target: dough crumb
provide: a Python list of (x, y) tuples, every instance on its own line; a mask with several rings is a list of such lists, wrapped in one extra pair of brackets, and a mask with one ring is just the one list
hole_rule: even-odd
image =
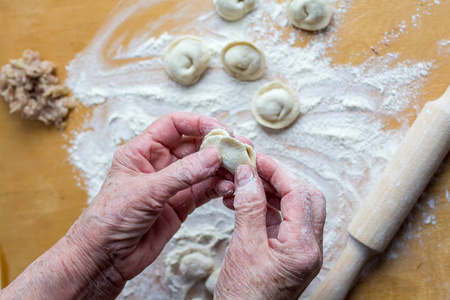
[(218, 268), (209, 276), (205, 284), (207, 291), (213, 295), (214, 294), (214, 290), (220, 273), (220, 268)]
[(65, 128), (66, 124), (65, 119), (69, 113), (70, 109), (75, 108), (75, 102), (73, 98), (69, 96), (69, 88), (59, 84), (56, 75), (56, 65), (49, 61), (42, 61), (39, 52), (30, 50), (25, 50), (22, 57), (18, 59), (12, 59), (9, 64), (3, 66), (0, 75), (0, 93), (9, 105), (10, 113), (19, 112), (23, 118), (42, 121), (47, 125), (53, 125), (61, 130)]
[(204, 278), (209, 276), (213, 271), (214, 267), (214, 263), (213, 259), (202, 254), (198, 252), (194, 252), (183, 257), (180, 263), (180, 272), (188, 279), (193, 279), (195, 280)]

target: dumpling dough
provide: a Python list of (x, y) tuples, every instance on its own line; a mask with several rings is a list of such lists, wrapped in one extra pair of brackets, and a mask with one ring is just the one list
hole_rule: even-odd
[(210, 60), (210, 53), (208, 49), (201, 39), (195, 37), (188, 36), (177, 39), (170, 44), (166, 52), (165, 59), (165, 68), (168, 75), (175, 81), (180, 84), (188, 86), (196, 83), (207, 68)]
[(263, 75), (266, 67), (264, 54), (253, 44), (245, 41), (240, 41), (236, 42), (233, 42), (229, 44), (223, 49), (221, 54), (222, 62), (227, 73), (240, 80), (246, 81), (250, 81), (258, 79)]
[(210, 275), (206, 281), (205, 286), (208, 291), (212, 294), (214, 294), (214, 290), (217, 282), (220, 271), (220, 268), (218, 268)]
[(314, 31), (322, 29), (326, 27), (330, 23), (332, 12), (332, 6), (329, 0), (288, 0), (287, 11), (288, 18), (293, 25), (297, 27), (305, 30)]
[(214, 266), (214, 262), (212, 258), (204, 255), (198, 252), (194, 252), (186, 255), (181, 260), (179, 269), (182, 275), (187, 279), (192, 280), (196, 280), (204, 278), (208, 276), (213, 272)]
[(233, 21), (238, 20), (245, 16), (249, 12), (256, 8), (256, 0), (216, 0), (214, 1), (216, 9), (220, 16), (227, 20)]
[(300, 112), (300, 105), (296, 93), (279, 82), (273, 82), (265, 85), (258, 91), (256, 96), (253, 101), (252, 106), (252, 112), (258, 123), (269, 128), (278, 129), (284, 128), (290, 125), (298, 116)]
[(210, 146), (214, 146), (218, 147), (221, 152), (222, 156), (222, 167), (223, 167), (233, 174), (235, 174), (237, 167), (242, 164), (246, 164), (252, 166), (250, 167), (256, 168), (256, 154), (253, 148), (231, 137), (227, 131), (220, 129), (214, 129), (204, 138), (200, 149), (206, 148)]

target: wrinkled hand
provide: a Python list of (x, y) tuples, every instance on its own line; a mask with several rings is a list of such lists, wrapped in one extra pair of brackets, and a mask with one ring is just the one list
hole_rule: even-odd
[(213, 198), (232, 195), (234, 189), (233, 183), (215, 175), (221, 163), (220, 151), (213, 147), (198, 152), (203, 136), (215, 128), (227, 129), (215, 119), (195, 114), (179, 113), (171, 113), (160, 118), (147, 128), (144, 133), (118, 149), (114, 157), (110, 171), (98, 195), (68, 233), (68, 237), (84, 246), (96, 264), (111, 264), (120, 275), (124, 282), (134, 277), (155, 260), (171, 237), (175, 234), (189, 214), (196, 208)]
[(235, 209), (235, 229), (223, 263), (214, 293), (216, 299), (297, 299), (307, 286), (320, 270), (322, 263), (322, 248), (323, 228), (325, 220), (325, 199), (322, 193), (289, 174), (273, 160), (266, 156), (258, 153), (257, 162), (258, 173), (247, 166), (239, 166), (235, 178), (235, 187), (236, 191), (234, 197), (224, 197), (225, 206)]

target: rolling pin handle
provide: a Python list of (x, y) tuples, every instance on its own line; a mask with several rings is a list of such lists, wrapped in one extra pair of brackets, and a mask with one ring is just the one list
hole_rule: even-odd
[(324, 280), (320, 284), (310, 299), (311, 300), (341, 300), (345, 298), (349, 290), (351, 289), (358, 278), (358, 275), (365, 264), (370, 257), (377, 253), (376, 251), (362, 244), (350, 235), (345, 249), (333, 267), (328, 273)]

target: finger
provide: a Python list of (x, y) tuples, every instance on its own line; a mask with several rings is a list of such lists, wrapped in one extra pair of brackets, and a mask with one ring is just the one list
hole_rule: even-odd
[[(278, 194), (277, 196), (275, 189), (266, 181), (262, 179), (263, 188), (264, 188), (266, 195), (266, 199), (268, 204), (279, 211), (281, 209), (280, 206), (280, 198)], [(223, 204), (229, 209), (234, 210), (234, 195), (232, 196), (225, 196), (223, 199)], [(222, 168), (219, 168), (218, 172), (216, 173), (225, 179), (230, 181), (233, 180), (234, 176), (228, 171), (224, 170), (227, 172), (221, 172)]]
[[(126, 153), (131, 152), (125, 156), (137, 161), (138, 165), (143, 167), (138, 170), (148, 173), (161, 170), (169, 165), (174, 161), (173, 154), (170, 153), (170, 149), (177, 146), (182, 139), (186, 136), (192, 136), (202, 138), (212, 130), (216, 128), (220, 128), (232, 132), (224, 125), (213, 118), (197, 114), (191, 113), (172, 112), (161, 117), (154, 122), (142, 133), (123, 146)], [(184, 157), (198, 150), (198, 147), (195, 150), (184, 148), (177, 151), (182, 152), (176, 154), (180, 157)], [(147, 162), (151, 160), (152, 156), (158, 156), (158, 160), (151, 165)]]
[(178, 144), (171, 149), (172, 154), (177, 158), (175, 159), (180, 159), (198, 151), (203, 140), (203, 137), (202, 137), (183, 136), (180, 140)]
[(229, 196), (231, 197), (223, 197), (223, 202), (224, 206), (231, 210), (235, 210), (234, 205), (234, 196)]
[(276, 191), (270, 183), (265, 180), (266, 179), (261, 178), (264, 188), (264, 191), (265, 189), (266, 193), (269, 193), (275, 195), (279, 197), (279, 196)]
[(237, 234), (241, 234), (243, 239), (247, 239), (252, 238), (260, 241), (267, 240), (266, 221), (266, 217), (267, 205), (264, 190), (260, 179), (256, 171), (247, 165), (241, 165), (236, 169), (235, 182), (235, 195), (234, 199), (235, 217), (235, 231)]
[(163, 116), (150, 125), (145, 131), (147, 133), (151, 135), (154, 141), (158, 142), (166, 146), (167, 148), (171, 148), (177, 145), (183, 136), (190, 136), (203, 137), (213, 130), (213, 129), (220, 128), (230, 132), (230, 131), (226, 126), (215, 119), (207, 116), (193, 113), (172, 112)]
[(290, 241), (294, 241), (300, 242), (302, 236), (313, 234), (311, 199), (309, 191), (309, 186), (303, 182), (297, 179), (286, 170), (281, 167), (271, 158), (262, 154), (258, 153), (257, 158), (257, 163), (259, 174), (274, 187), (277, 193), (281, 196), (280, 207), (283, 220), (281, 224), (278, 239), (282, 243)]
[(202, 205), (206, 203), (210, 200), (220, 197), (224, 197), (229, 196), (234, 194), (234, 183), (230, 181), (224, 179), (220, 177), (215, 177), (210, 180), (205, 181), (197, 185), (192, 188), (192, 193), (194, 196), (196, 207), (200, 207)]
[(311, 200), (307, 188), (295, 188), (292, 193), (290, 193), (284, 196), (281, 201), (281, 213), (283, 221), (280, 225), (278, 239), (281, 243), (300, 244), (308, 237), (312, 236), (315, 238), (313, 230), (312, 221)]
[[(118, 148), (114, 155), (113, 161), (113, 165), (117, 164), (125, 166), (129, 169), (141, 173), (151, 173), (155, 172), (156, 168), (149, 162), (150, 156), (150, 145), (154, 144), (150, 136), (146, 135), (141, 135), (132, 139), (127, 143), (123, 145)], [(167, 165), (171, 163), (172, 159), (169, 152), (164, 153), (159, 150), (161, 149), (155, 149), (158, 153), (162, 154), (159, 157), (159, 163), (163, 165), (165, 164)]]
[[(279, 210), (269, 205), (267, 205), (266, 221), (266, 225), (268, 238), (277, 238), (278, 236), (279, 230), (279, 226), (282, 221), (281, 215)], [(234, 209), (234, 205), (233, 203), (234, 197), (224, 197), (223, 199), (224, 205), (228, 208), (232, 210), (236, 210)]]
[(323, 234), (324, 226), (326, 218), (326, 199), (323, 193), (316, 189), (311, 187), (310, 189), (311, 201), (312, 216), (313, 220), (313, 225), (314, 233), (319, 244), (322, 250), (323, 242)]
[(232, 182), (225, 180), (221, 177), (215, 176), (197, 184), (192, 187), (177, 193), (176, 195), (169, 199), (168, 204), (172, 206), (177, 213), (181, 222), (184, 222), (188, 216), (190, 214), (197, 208), (215, 198), (232, 195), (234, 192), (234, 185)]
[(218, 175), (224, 178), (225, 179), (229, 180), (234, 182), (234, 175), (230, 172), (224, 168), (222, 167), (218, 169), (217, 175)]
[(280, 207), (281, 200), (279, 196), (269, 193), (266, 192), (266, 197), (268, 205), (269, 205), (278, 210), (279, 212), (281, 209), (281, 205)]
[(154, 205), (159, 206), (164, 206), (168, 199), (172, 197), (177, 193), (209, 178), (217, 171), (221, 163), (221, 158), (219, 150), (215, 147), (208, 147), (208, 148), (190, 155), (171, 164), (167, 167), (155, 173), (146, 175), (145, 179), (147, 183), (148, 193), (151, 199), (155, 201)]
[[(185, 157), (198, 151), (202, 142), (203, 137), (183, 136), (177, 145), (171, 149), (169, 149), (162, 145), (158, 143), (152, 144), (151, 149), (152, 153), (158, 154), (158, 159), (152, 161), (155, 171), (158, 171), (166, 167), (172, 163), (180, 159)], [(168, 155), (162, 155), (162, 153), (168, 153)], [(169, 156), (168, 159), (164, 157)]]
[[(279, 211), (280, 211), (280, 198), (277, 196), (266, 192), (266, 196), (267, 204)], [(226, 196), (224, 197), (223, 198), (223, 203), (228, 209), (235, 210), (234, 207), (234, 196)]]
[(267, 208), (266, 223), (268, 238), (277, 238), (279, 233), (279, 228), (280, 224), (282, 221), (281, 216), (279, 210), (276, 209), (268, 205)]
[(280, 166), (279, 166), (277, 162), (271, 158), (261, 153), (257, 153), (257, 165), (258, 173), (261, 177), (261, 179), (265, 180), (268, 184), (274, 188), (276, 193), (277, 193), (282, 197), (292, 191), (292, 184), (297, 181), (289, 172)]
[(142, 237), (141, 241), (136, 249), (134, 254), (142, 259), (142, 265), (148, 266), (155, 261), (166, 245), (181, 226), (181, 223), (175, 211), (169, 206), (166, 205), (147, 233)]
[(241, 142), (250, 146), (253, 148), (254, 148), (254, 146), (253, 142), (249, 139), (245, 137), (241, 136), (235, 136), (235, 140), (236, 139)]

